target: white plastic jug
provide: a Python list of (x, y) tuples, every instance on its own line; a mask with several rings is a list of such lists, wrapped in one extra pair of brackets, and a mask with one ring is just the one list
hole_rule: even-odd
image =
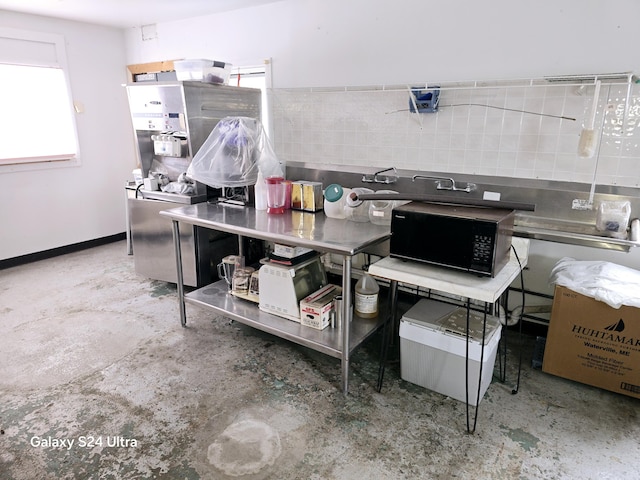
[(341, 219), (346, 219), (345, 210), (346, 198), (351, 193), (351, 189), (345, 188), (338, 184), (330, 184), (324, 191), (324, 210), (327, 217)]
[(254, 187), (255, 199), (255, 210), (267, 210), (267, 188), (266, 183), (261, 172), (259, 172), (258, 177), (256, 183)]
[(373, 318), (378, 316), (378, 308), (379, 286), (375, 279), (367, 273), (364, 273), (362, 277), (358, 281), (355, 286), (354, 305), (356, 314), (360, 317), (367, 318)]

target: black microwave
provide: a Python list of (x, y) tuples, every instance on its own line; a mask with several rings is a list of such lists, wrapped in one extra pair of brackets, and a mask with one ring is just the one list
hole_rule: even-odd
[(485, 276), (495, 276), (509, 259), (515, 214), (515, 210), (467, 206), (461, 206), (412, 202), (393, 209), (391, 224), (390, 255), (396, 258), (421, 262), (448, 267)]

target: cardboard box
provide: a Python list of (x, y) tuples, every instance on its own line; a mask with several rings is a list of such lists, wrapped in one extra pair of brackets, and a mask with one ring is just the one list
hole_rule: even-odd
[(552, 311), (545, 349), (542, 370), (551, 374), (633, 397), (640, 398), (640, 308), (625, 306), (615, 309), (605, 303), (583, 295), (562, 286), (556, 286)]
[[(169, 60), (167, 61), (163, 61), (140, 64), (127, 65), (127, 68), (129, 77), (129, 81), (139, 81), (137, 76), (147, 74), (155, 74), (156, 79), (154, 80), (160, 81), (176, 79), (174, 64), (174, 60)], [(166, 72), (172, 72), (172, 78), (166, 78), (166, 75), (159, 75)], [(141, 81), (146, 78), (141, 77)]]
[[(466, 309), (433, 300), (422, 299), (403, 316), (400, 323), (401, 379), (416, 384), (463, 402), (467, 402), (467, 390), (465, 386), (465, 373), (467, 362)], [(492, 379), (494, 367), (501, 331), (500, 320), (488, 315), (484, 337), (484, 353), (482, 349), (482, 339), (483, 315), (473, 310), (470, 314), (468, 372), (468, 404), (476, 406), (483, 397)], [(477, 394), (480, 385), (479, 401)]]
[(331, 323), (331, 319), (333, 308), (333, 302), (336, 296), (341, 295), (342, 289), (335, 285), (329, 284), (300, 301), (300, 314), (301, 324), (307, 326), (320, 330), (325, 328)]
[(300, 256), (313, 251), (312, 249), (304, 247), (294, 246), (290, 246), (282, 244), (274, 244), (274, 254), (278, 256), (292, 259), (296, 257)]

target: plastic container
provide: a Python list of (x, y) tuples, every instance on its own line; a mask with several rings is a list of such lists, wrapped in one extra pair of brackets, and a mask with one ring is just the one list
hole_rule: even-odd
[(477, 407), (479, 386), (480, 387), (480, 401), (491, 383), (502, 327), (498, 318), (487, 315), (483, 349), (483, 315), (471, 310), (469, 320), (469, 340), (466, 339), (466, 309), (423, 298), (402, 317), (399, 328), (401, 375), (402, 379), (466, 403), (467, 397), (467, 387), (465, 387), (465, 372), (468, 368), (468, 403)]
[(356, 315), (363, 318), (374, 318), (378, 316), (379, 298), (379, 285), (373, 277), (366, 272), (358, 281), (355, 286), (354, 305)]
[[(369, 206), (368, 216), (371, 223), (379, 225), (391, 225), (392, 212), (393, 208), (402, 204), (402, 202), (390, 199), (388, 200), (372, 200)], [(379, 194), (398, 194), (398, 192), (390, 190), (381, 190), (376, 192)]]
[(284, 207), (286, 211), (287, 210), (291, 209), (292, 184), (293, 182), (290, 180), (284, 180), (283, 183), (285, 186), (285, 203)]
[(631, 212), (630, 201), (602, 201), (598, 207), (596, 221), (596, 229), (608, 236), (621, 239), (626, 239)]
[(331, 218), (344, 219), (346, 218), (345, 212), (346, 198), (351, 193), (351, 189), (345, 188), (337, 184), (330, 184), (324, 191), (324, 210), (326, 215)]
[(369, 209), (371, 201), (360, 201), (362, 200), (355, 201), (352, 197), (354, 193), (358, 194), (367, 194), (374, 193), (374, 191), (370, 189), (362, 187), (357, 187), (352, 189), (352, 192), (346, 197), (345, 206), (345, 216), (348, 220), (361, 223), (369, 222)]
[(205, 59), (186, 59), (174, 61), (174, 66), (176, 73), (177, 80), (182, 81), (197, 81), (215, 84), (227, 84), (229, 80), (231, 68), (231, 64), (223, 62)]
[(134, 180), (135, 184), (137, 185), (141, 185), (143, 182), (143, 178), (141, 169), (138, 168), (133, 170), (132, 173)]
[(258, 177), (256, 183), (254, 187), (255, 205), (256, 210), (267, 210), (267, 186), (261, 172), (259, 172)]
[(285, 210), (285, 200), (286, 186), (283, 177), (272, 176), (266, 179), (267, 195), (267, 213), (274, 214), (282, 214)]
[(244, 267), (240, 268), (235, 268), (232, 281), (232, 290), (234, 293), (247, 294), (249, 290), (249, 288), (251, 277), (255, 270), (253, 267)]
[(629, 240), (636, 242), (640, 241), (640, 221), (637, 217), (631, 221), (630, 225), (630, 229)]

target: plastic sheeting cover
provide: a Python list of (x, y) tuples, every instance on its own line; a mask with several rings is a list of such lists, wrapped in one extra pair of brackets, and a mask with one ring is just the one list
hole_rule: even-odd
[(248, 117), (225, 117), (219, 121), (194, 157), (187, 171), (187, 176), (199, 182), (215, 188), (222, 187), (237, 187), (253, 185), (257, 182), (258, 171), (262, 172), (264, 178), (274, 175), (282, 176), (284, 172), (272, 148), (261, 122), (256, 119)]
[(640, 271), (606, 261), (580, 261), (566, 257), (558, 261), (552, 270), (550, 276), (550, 283), (564, 286), (576, 292), (603, 302), (616, 309), (624, 305), (640, 308)]

